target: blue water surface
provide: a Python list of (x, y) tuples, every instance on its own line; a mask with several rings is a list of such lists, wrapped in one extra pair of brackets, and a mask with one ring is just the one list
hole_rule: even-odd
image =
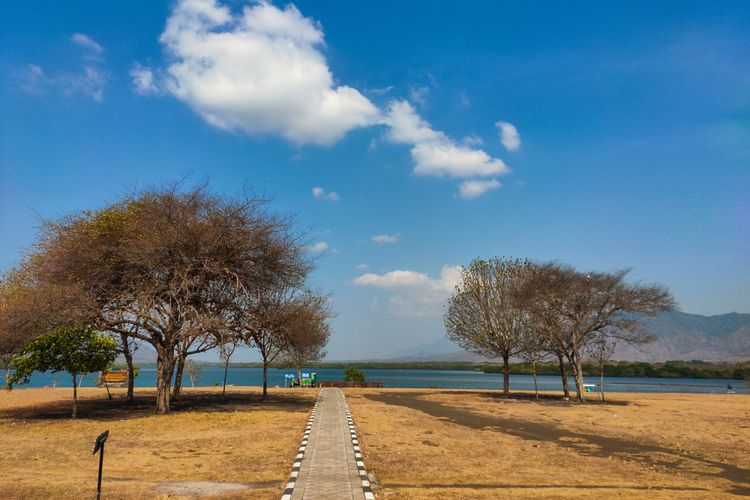
[[(365, 369), (366, 380), (383, 382), (385, 388), (444, 388), (497, 390), (502, 387), (502, 375), (462, 370), (369, 369)], [(719, 379), (651, 378), (619, 377), (606, 377), (605, 390), (609, 392), (663, 392), (686, 393), (726, 393), (728, 384), (739, 394), (750, 394), (750, 390), (744, 381)], [(229, 367), (227, 383), (231, 386), (262, 386), (262, 368)], [(26, 387), (69, 387), (73, 384), (68, 373), (35, 373)], [(209, 386), (220, 385), (223, 378), (223, 368), (218, 366), (203, 366), (195, 386)], [(135, 387), (154, 387), (156, 382), (156, 369), (152, 366), (141, 367), (135, 382)], [(533, 378), (529, 375), (510, 375), (510, 390), (533, 391)], [(538, 380), (539, 391), (562, 391), (560, 377), (539, 375)], [(313, 369), (319, 381), (343, 380), (343, 369), (331, 368)], [(270, 368), (268, 372), (270, 386), (285, 387), (284, 375), (294, 370)], [(90, 374), (84, 377), (82, 387), (95, 386), (99, 374)], [(585, 379), (585, 383), (598, 384), (598, 376)], [(183, 379), (184, 387), (192, 384), (186, 374)], [(570, 387), (574, 388), (574, 380), (570, 378)]]

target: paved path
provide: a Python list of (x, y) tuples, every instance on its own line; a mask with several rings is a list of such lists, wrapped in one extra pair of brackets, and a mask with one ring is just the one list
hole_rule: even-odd
[[(302, 499), (309, 500), (362, 500), (373, 498), (366, 477), (361, 477), (359, 469), (364, 470), (353, 425), (350, 428), (350, 418), (344, 396), (339, 388), (322, 388), (320, 394), (316, 410), (313, 417), (309, 435), (291, 496), (292, 500)], [(357, 458), (355, 459), (355, 445), (357, 445)], [(368, 492), (366, 498), (364, 484)]]

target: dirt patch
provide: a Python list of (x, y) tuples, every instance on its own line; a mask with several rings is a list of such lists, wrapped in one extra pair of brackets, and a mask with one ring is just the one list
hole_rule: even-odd
[(253, 488), (269, 488), (280, 487), (280, 484), (271, 482), (254, 483), (250, 484), (236, 483), (230, 483), (203, 481), (177, 481), (168, 483), (161, 484), (155, 487), (154, 491), (159, 494), (163, 494), (192, 497), (205, 497), (246, 490)]

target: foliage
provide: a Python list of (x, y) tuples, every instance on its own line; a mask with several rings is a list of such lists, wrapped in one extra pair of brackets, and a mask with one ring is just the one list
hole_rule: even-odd
[(14, 361), (16, 370), (11, 379), (11, 386), (27, 383), (30, 377), (34, 371), (44, 372), (49, 371), (56, 372), (65, 371), (74, 376), (104, 370), (116, 359), (116, 343), (114, 339), (88, 328), (82, 327), (69, 328), (61, 327), (27, 344), (21, 351)]
[(361, 383), (365, 382), (365, 373), (355, 368), (349, 368), (345, 370), (344, 376), (344, 380), (348, 382), (356, 382)]

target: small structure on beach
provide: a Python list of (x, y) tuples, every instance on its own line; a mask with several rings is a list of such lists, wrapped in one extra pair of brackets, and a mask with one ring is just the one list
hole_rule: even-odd
[(309, 373), (302, 372), (299, 377), (295, 374), (285, 374), (285, 387), (306, 387), (308, 388), (315, 387), (317, 383), (317, 375), (315, 372)]

